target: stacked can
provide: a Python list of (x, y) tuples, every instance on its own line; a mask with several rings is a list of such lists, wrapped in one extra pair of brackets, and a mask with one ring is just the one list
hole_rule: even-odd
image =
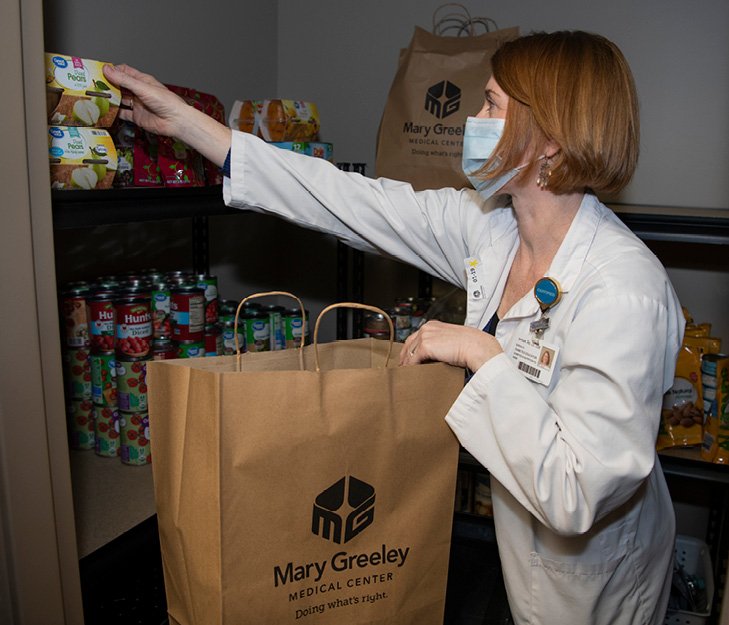
[(69, 444), (72, 449), (83, 450), (93, 449), (95, 444), (94, 421), (90, 362), (89, 355), (89, 326), (87, 314), (86, 301), (91, 293), (91, 285), (83, 281), (66, 284), (61, 293), (61, 319), (63, 330), (63, 349), (64, 373), (66, 408)]
[[(235, 317), (238, 305), (238, 302), (231, 300), (221, 300), (219, 307), (219, 323), (221, 328), (223, 349), (224, 355), (232, 355), (236, 353), (235, 330)], [(238, 329), (238, 345), (242, 352), (245, 346), (245, 325), (239, 322)]]
[(302, 318), (301, 310), (297, 308), (295, 309), (286, 309), (282, 316), (283, 330), (285, 348), (296, 348), (301, 345), (302, 335), (304, 340), (304, 345), (309, 344), (309, 311), (305, 309), (305, 316), (306, 324)]
[(152, 295), (153, 288), (147, 280), (137, 285), (127, 283), (127, 288), (119, 294), (115, 301), (116, 317), (116, 337), (115, 368), (117, 391), (117, 409), (115, 426), (120, 436), (119, 454), (123, 463), (131, 465), (144, 465), (151, 462), (147, 406), (146, 363), (151, 359), (153, 351), (154, 329)]
[(172, 338), (177, 346), (179, 358), (202, 357), (205, 353), (205, 291), (192, 282), (182, 282), (171, 287), (170, 314), (172, 333)]

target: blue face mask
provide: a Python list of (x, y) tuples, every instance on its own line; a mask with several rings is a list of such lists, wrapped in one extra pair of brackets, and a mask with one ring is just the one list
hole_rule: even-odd
[(492, 155), (502, 135), (505, 121), (499, 118), (487, 118), (467, 117), (464, 134), (462, 160), (462, 170), (475, 189), (486, 199), (493, 196), (521, 171), (523, 167), (513, 169), (496, 178), (485, 179), (475, 175)]

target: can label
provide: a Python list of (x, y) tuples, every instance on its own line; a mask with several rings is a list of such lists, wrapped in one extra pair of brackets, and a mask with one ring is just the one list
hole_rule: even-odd
[(117, 394), (118, 409), (125, 412), (142, 411), (147, 411), (146, 360), (136, 359), (132, 360), (120, 358), (116, 362)]
[(224, 354), (223, 338), (221, 330), (216, 324), (212, 326), (206, 326), (204, 342), (205, 346), (205, 357), (211, 357), (218, 356)]
[(204, 291), (205, 310), (204, 319), (204, 323), (208, 325), (217, 323), (219, 319), (218, 292), (218, 281), (216, 276), (210, 276), (200, 275), (197, 279), (197, 286)]
[(303, 325), (301, 316), (296, 316), (290, 315), (283, 318), (284, 328), (285, 344), (286, 348), (295, 348), (301, 346), (302, 334), (304, 335), (304, 344), (308, 344), (308, 327), (304, 328)]
[(140, 357), (148, 354), (153, 334), (151, 307), (149, 298), (134, 298), (128, 301), (122, 300), (115, 303), (116, 321), (116, 336), (117, 340), (116, 349), (119, 354), (136, 357)]
[(88, 321), (86, 309), (86, 300), (84, 295), (80, 294), (70, 294), (63, 297), (62, 306), (63, 319), (65, 330), (66, 346), (73, 348), (87, 347), (89, 343)]
[(171, 290), (167, 285), (161, 284), (157, 284), (153, 289), (151, 295), (151, 302), (153, 321), (153, 335), (155, 339), (164, 338), (170, 338), (172, 335), (171, 321), (170, 317), (171, 311)]
[(129, 413), (121, 413), (120, 418), (121, 450), (121, 461), (126, 464), (139, 466), (151, 463), (151, 456), (149, 426), (149, 419), (146, 411), (140, 411)]
[(111, 407), (94, 406), (95, 440), (95, 453), (100, 456), (107, 457), (117, 457), (120, 452), (119, 415), (117, 410)]
[(202, 341), (204, 337), (205, 313), (205, 299), (202, 290), (198, 289), (191, 290), (187, 289), (172, 290), (171, 303), (171, 311), (172, 333), (175, 340), (182, 341)]
[(107, 296), (98, 296), (89, 298), (86, 303), (90, 337), (90, 345), (92, 350), (100, 352), (113, 350), (115, 346), (115, 310), (113, 300), (111, 294)]
[(117, 407), (116, 361), (114, 352), (96, 353), (92, 353), (90, 357), (91, 378), (92, 388), (92, 399), (95, 404), (102, 406), (106, 406)]
[(245, 351), (250, 352), (255, 352), (270, 351), (271, 341), (271, 328), (270, 317), (266, 314), (249, 317), (245, 317), (243, 320), (245, 331)]
[[(225, 323), (222, 330), (223, 350), (225, 355), (232, 355), (236, 354), (235, 331), (235, 325), (233, 320)], [(238, 346), (241, 351), (244, 351), (245, 345), (245, 329), (243, 325), (239, 325), (238, 330)]]
[(89, 352), (87, 349), (79, 348), (77, 349), (70, 349), (64, 352), (64, 356), (66, 384), (67, 393), (69, 398), (90, 398), (92, 394), (91, 367), (90, 363)]
[(203, 341), (189, 341), (185, 342), (179, 342), (177, 345), (177, 358), (187, 358), (204, 357), (205, 353), (205, 347)]
[(155, 339), (153, 342), (153, 360), (159, 360), (176, 359), (178, 351), (176, 345), (172, 340), (164, 339)]
[(71, 449), (80, 450), (90, 450), (95, 448), (94, 404), (88, 397), (83, 399), (71, 399), (67, 407), (67, 418), (69, 437), (69, 445)]

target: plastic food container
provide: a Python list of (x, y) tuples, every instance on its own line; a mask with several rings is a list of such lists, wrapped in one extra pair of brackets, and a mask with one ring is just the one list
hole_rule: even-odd
[(713, 570), (708, 545), (699, 539), (683, 535), (676, 535), (675, 552), (676, 563), (682, 565), (688, 574), (703, 578), (705, 585), (707, 600), (707, 607), (705, 612), (693, 612), (682, 610), (669, 610), (664, 621), (664, 625), (703, 625), (710, 616), (714, 593)]

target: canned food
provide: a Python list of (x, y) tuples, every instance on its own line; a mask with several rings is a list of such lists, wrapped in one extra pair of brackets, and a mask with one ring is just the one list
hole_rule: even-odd
[(412, 305), (404, 303), (395, 307), (391, 315), (395, 331), (395, 340), (402, 342), (411, 334), (411, 319)]
[(115, 353), (107, 351), (102, 353), (91, 353), (90, 358), (92, 399), (95, 404), (102, 406), (106, 406), (117, 407), (116, 359)]
[(114, 305), (115, 293), (110, 290), (102, 290), (91, 293), (86, 299), (87, 317), (89, 328), (91, 350), (100, 352), (113, 350), (115, 346), (115, 309)]
[(285, 308), (283, 306), (275, 305), (270, 305), (263, 307), (263, 310), (269, 314), (271, 331), (270, 344), (270, 350), (280, 350), (285, 348), (285, 343), (283, 325), (283, 316), (285, 312)]
[(120, 287), (120, 283), (119, 279), (115, 276), (101, 276), (95, 280), (93, 286), (95, 290), (102, 291), (112, 291), (116, 290)]
[(235, 318), (236, 311), (238, 306), (238, 302), (231, 300), (221, 300), (219, 303), (219, 322), (223, 325), (229, 322), (234, 322)]
[(177, 358), (187, 358), (204, 357), (205, 353), (204, 341), (179, 341), (177, 344)]
[[(233, 320), (224, 322), (222, 330), (223, 350), (225, 355), (232, 355), (236, 354), (235, 334), (235, 324)], [(238, 329), (238, 345), (240, 350), (244, 352), (245, 344), (245, 328), (243, 324), (239, 324)]]
[(139, 466), (151, 463), (151, 456), (148, 413), (145, 411), (139, 411), (130, 413), (121, 413), (120, 418), (121, 450), (121, 461), (125, 464)]
[(283, 325), (284, 339), (286, 348), (293, 348), (301, 346), (302, 333), (304, 338), (304, 345), (309, 344), (309, 330), (308, 326), (309, 312), (307, 309), (305, 312), (307, 322), (305, 326), (302, 321), (301, 311), (298, 309), (287, 309), (282, 317)]
[(76, 349), (68, 349), (63, 354), (67, 393), (69, 398), (92, 398), (92, 392), (91, 369), (88, 349), (78, 348)]
[(139, 358), (120, 355), (116, 361), (117, 397), (118, 408), (122, 411), (129, 412), (147, 409), (146, 363), (149, 358)]
[(107, 457), (117, 457), (120, 452), (119, 415), (117, 410), (111, 407), (93, 405), (94, 414), (95, 436), (95, 453), (100, 456)]
[(206, 325), (204, 337), (205, 351), (205, 356), (208, 357), (223, 355), (224, 351), (223, 341), (223, 337), (221, 329), (216, 323), (211, 325)]
[(70, 400), (67, 406), (67, 418), (70, 448), (77, 450), (89, 450), (95, 448), (94, 407), (93, 402), (88, 398), (75, 398)]
[(172, 332), (170, 316), (171, 308), (171, 288), (169, 283), (159, 280), (152, 283), (151, 290), (151, 306), (153, 322), (153, 336), (155, 339), (168, 338), (172, 337)]
[(385, 314), (381, 313), (371, 312), (368, 311), (365, 315), (363, 332), (369, 335), (375, 333), (383, 332), (387, 333), (389, 339), (389, 326)]
[(116, 324), (116, 350), (118, 354), (129, 356), (142, 357), (149, 353), (153, 332), (151, 308), (151, 301), (148, 295), (133, 293), (125, 293), (118, 296), (115, 302)]
[(85, 347), (89, 346), (88, 323), (86, 308), (86, 299), (90, 294), (90, 288), (88, 283), (84, 281), (68, 283), (61, 293), (61, 308), (64, 327), (65, 343), (70, 348)]
[(157, 360), (176, 359), (178, 356), (178, 349), (174, 342), (170, 339), (155, 339), (152, 346), (153, 356), (153, 360)]
[(204, 337), (205, 299), (203, 290), (195, 285), (179, 285), (172, 288), (170, 307), (172, 335), (175, 340), (182, 341), (203, 341)]
[(271, 328), (270, 317), (268, 313), (262, 311), (260, 312), (248, 312), (243, 315), (242, 324), (244, 328), (245, 348), (245, 352), (255, 352), (270, 351), (271, 343)]
[(218, 305), (218, 281), (216, 276), (201, 274), (197, 274), (196, 279), (198, 288), (203, 289), (205, 302), (204, 324), (209, 325), (217, 323), (219, 318)]
[(167, 281), (171, 284), (176, 286), (178, 285), (189, 284), (193, 281), (193, 276), (191, 273), (179, 270), (175, 271), (171, 271), (166, 274)]

